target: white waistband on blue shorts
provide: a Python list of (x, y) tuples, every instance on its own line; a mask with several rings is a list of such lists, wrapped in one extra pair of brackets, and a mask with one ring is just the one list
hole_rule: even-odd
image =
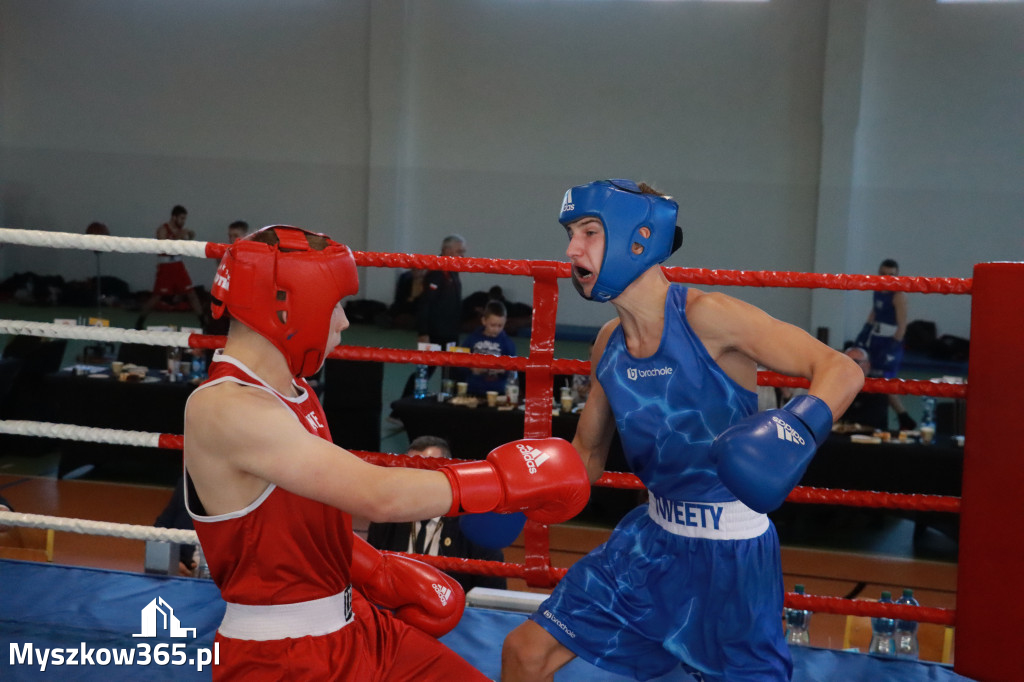
[(897, 325), (879, 322), (875, 323), (874, 333), (879, 336), (889, 337), (894, 336), (898, 329)]
[(649, 493), (648, 514), (655, 523), (670, 533), (686, 537), (719, 540), (735, 540), (755, 538), (763, 534), (768, 528), (769, 523), (767, 515), (756, 512), (739, 501), (723, 502), (695, 502), (666, 499)]
[(329, 597), (297, 603), (272, 605), (247, 605), (228, 602), (224, 617), (218, 631), (222, 636), (234, 639), (264, 641), (325, 635), (341, 629), (353, 621), (351, 586), (342, 592)]

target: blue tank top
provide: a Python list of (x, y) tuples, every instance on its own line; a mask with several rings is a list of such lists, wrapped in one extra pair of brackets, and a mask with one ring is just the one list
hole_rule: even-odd
[(628, 464), (649, 490), (659, 496), (677, 500), (709, 502), (722, 502), (736, 499), (720, 481), (708, 454), (712, 439), (731, 425), (757, 411), (757, 394), (734, 382), (714, 361), (688, 323), (685, 313), (687, 287), (672, 284), (666, 298), (664, 327), (659, 348), (651, 357), (639, 359), (628, 353), (621, 325), (612, 332), (597, 369), (596, 376), (609, 400)]
[(889, 291), (875, 291), (873, 295), (874, 317), (875, 322), (893, 325), (897, 324), (896, 310), (893, 303), (895, 292)]

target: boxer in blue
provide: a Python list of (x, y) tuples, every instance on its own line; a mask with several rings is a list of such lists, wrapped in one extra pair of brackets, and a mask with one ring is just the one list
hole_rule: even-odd
[[(904, 339), (907, 327), (907, 294), (901, 291), (874, 291), (872, 299), (872, 308), (862, 329), (855, 341), (856, 345), (865, 349), (869, 354), (872, 371), (871, 376), (890, 379), (898, 376), (904, 352)], [(896, 414), (900, 430), (914, 430), (918, 424), (910, 417), (897, 394), (889, 394), (889, 403)], [(899, 265), (894, 259), (884, 259), (878, 268), (879, 276), (899, 276)]]
[[(630, 467), (649, 489), (650, 502), (627, 513), (605, 544), (578, 561), (532, 617), (509, 634), (503, 646), (502, 682), (549, 679), (576, 655), (604, 669), (645, 681), (680, 667), (702, 680), (789, 680), (793, 669), (781, 626), (783, 587), (777, 534), (766, 513), (778, 507), (799, 480), (817, 447), (863, 385), (863, 373), (851, 359), (820, 343), (806, 333), (730, 296), (670, 284), (659, 265), (682, 243), (682, 232), (676, 225), (678, 204), (645, 185), (612, 179), (573, 187), (565, 195), (559, 220), (568, 232), (573, 283), (586, 299), (611, 302), (619, 315), (601, 328), (591, 356), (592, 387), (573, 442), (594, 481), (601, 475), (616, 426)], [(810, 378), (810, 391), (777, 410), (756, 413), (756, 374), (758, 364), (779, 372)]]

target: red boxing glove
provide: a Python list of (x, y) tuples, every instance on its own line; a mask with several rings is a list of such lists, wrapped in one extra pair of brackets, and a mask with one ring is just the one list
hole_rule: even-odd
[(434, 637), (441, 637), (455, 627), (461, 618), (465, 604), (465, 594), (460, 584), (449, 576), (429, 565), (397, 553), (378, 551), (358, 536), (354, 536), (351, 573), (352, 584), (363, 593), (370, 602), (393, 611), (396, 617)]
[(545, 524), (558, 523), (572, 518), (582, 510), (589, 499), (590, 481), (580, 456), (569, 442), (559, 438), (517, 440), (500, 446), (490, 452), (485, 461), (455, 463), (439, 469), (448, 477), (453, 492), (453, 504), (447, 515), (469, 513), (523, 511), (528, 518)]

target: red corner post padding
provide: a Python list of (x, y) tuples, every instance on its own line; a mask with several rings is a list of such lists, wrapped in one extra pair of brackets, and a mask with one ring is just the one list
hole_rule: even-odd
[(1019, 305), (1024, 299), (1024, 263), (988, 263), (975, 265), (971, 317), (968, 391), (959, 547), (955, 657), (955, 672), (978, 680), (1024, 680), (1024, 657), (1020, 646), (1024, 623), (1024, 592), (1019, 584), (1024, 573), (1024, 544), (1021, 540), (1021, 492), (1024, 488), (1024, 468), (1021, 464), (1022, 449), (1017, 428), (1021, 419), (1020, 391), (1024, 383), (1024, 318)]

